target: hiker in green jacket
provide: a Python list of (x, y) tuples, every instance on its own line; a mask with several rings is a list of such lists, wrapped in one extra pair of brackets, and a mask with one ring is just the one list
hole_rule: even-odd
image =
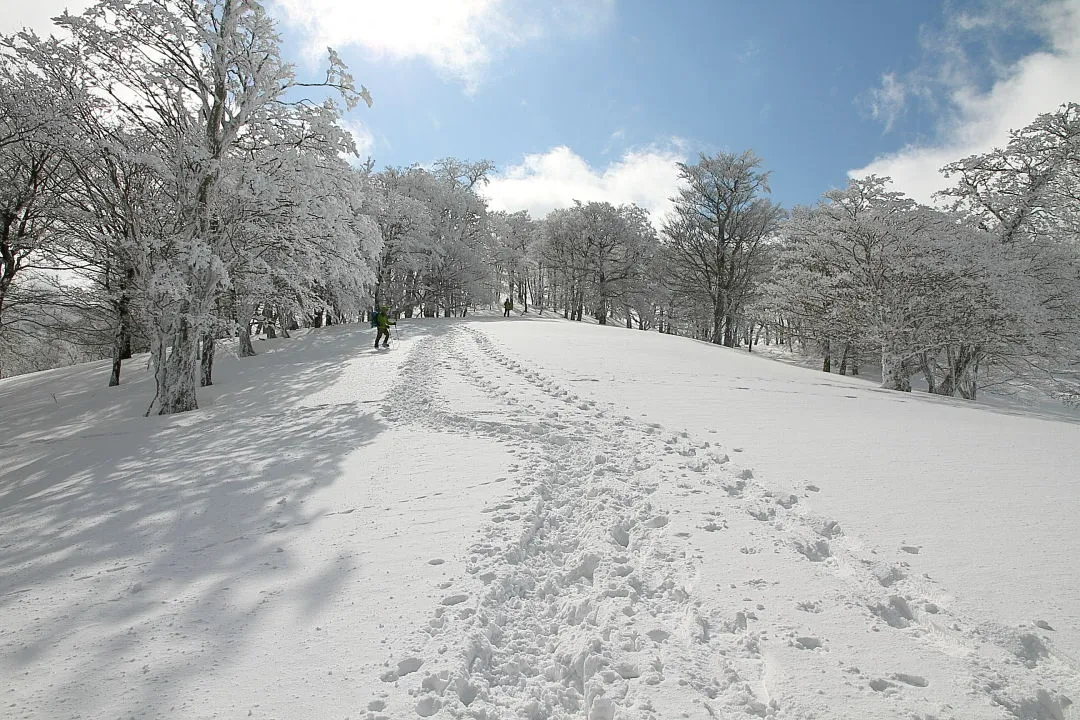
[(389, 326), (397, 323), (389, 319), (389, 309), (386, 307), (380, 307), (375, 317), (375, 322), (377, 329), (374, 348), (379, 348), (380, 339), (383, 339), (383, 347), (387, 349), (390, 336)]

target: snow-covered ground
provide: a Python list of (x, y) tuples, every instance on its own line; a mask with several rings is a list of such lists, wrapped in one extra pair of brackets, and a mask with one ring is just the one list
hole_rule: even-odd
[(23, 718), (731, 718), (1073, 718), (1080, 700), (1080, 423), (1073, 417), (881, 391), (865, 380), (825, 374), (680, 338), (540, 318), (401, 321), (398, 347), (375, 353), (367, 327), (339, 326), (260, 344), (256, 359), (218, 358), (216, 385), (200, 393), (201, 411), (174, 417), (141, 417), (152, 392), (144, 368), (125, 367), (125, 386), (108, 389), (104, 363), (0, 380), (0, 717)]

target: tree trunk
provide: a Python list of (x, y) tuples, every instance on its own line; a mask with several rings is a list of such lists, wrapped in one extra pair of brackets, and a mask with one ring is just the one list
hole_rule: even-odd
[(713, 344), (723, 344), (724, 315), (723, 304), (720, 298), (713, 298), (713, 311), (712, 326), (710, 340)]
[(609, 313), (608, 284), (605, 276), (602, 272), (597, 279), (598, 302), (597, 306), (594, 310), (594, 316), (600, 325), (606, 325)]
[(120, 361), (131, 359), (132, 355), (133, 320), (131, 312), (129, 289), (134, 285), (136, 278), (136, 271), (132, 266), (124, 271), (124, 283), (118, 305), (119, 356)]
[(156, 375), (158, 414), (162, 415), (179, 413), (197, 409), (196, 388), (196, 376), (198, 360), (198, 333), (189, 323), (182, 308), (173, 332), (161, 332), (158, 341)]
[(930, 363), (929, 356), (927, 351), (923, 351), (919, 357), (920, 368), (927, 383), (929, 393), (933, 394), (937, 393), (936, 381)]
[(212, 373), (216, 341), (213, 332), (207, 332), (203, 334), (200, 361), (200, 386), (204, 387), (212, 385)]
[(256, 355), (251, 339), (250, 326), (250, 322), (239, 322), (239, 357), (252, 357)]
[(737, 329), (737, 325), (734, 317), (729, 314), (725, 314), (724, 319), (723, 345), (726, 347), (735, 347), (735, 342)]
[(910, 380), (902, 352), (898, 349), (887, 344), (882, 347), (881, 361), (882, 365), (882, 388), (906, 392), (911, 392)]
[(0, 257), (2, 261), (3, 271), (0, 275), (0, 319), (2, 316), (5, 301), (17, 270), (16, 251), (12, 249), (9, 238), (11, 223), (5, 218), (0, 239)]
[(122, 360), (117, 350), (117, 346), (114, 346), (111, 371), (108, 385), (109, 387), (118, 386), (120, 383), (120, 375), (122, 364)]
[(116, 304), (117, 314), (117, 326), (113, 344), (112, 359), (112, 368), (108, 386), (119, 386), (122, 361), (131, 357), (131, 335), (130, 298), (125, 290), (121, 294)]
[(537, 271), (535, 279), (533, 283), (531, 283), (533, 303), (537, 310), (538, 314), (542, 315), (545, 305), (545, 295), (546, 293), (543, 279), (544, 275), (542, 262), (537, 267)]
[(839, 375), (847, 375), (850, 347), (850, 343), (845, 343), (842, 354), (839, 370)]
[(830, 342), (827, 338), (824, 342), (824, 350), (822, 370), (827, 373), (831, 372), (831, 351)]
[[(238, 353), (240, 357), (252, 357), (256, 355), (251, 340), (252, 318), (254, 314), (255, 306), (244, 301), (242, 297), (238, 297), (236, 291), (231, 293), (233, 319), (237, 325), (239, 341)], [(325, 318), (325, 309), (321, 308), (314, 317), (316, 327), (322, 327), (322, 323)]]
[(947, 348), (947, 361), (948, 369), (945, 377), (937, 389), (937, 394), (953, 396), (959, 393), (962, 398), (974, 400), (977, 393), (977, 374), (980, 352), (978, 346), (961, 345), (955, 351), (951, 348)]
[(978, 387), (977, 383), (979, 360), (978, 350), (973, 350), (974, 356), (958, 388), (962, 397), (972, 401), (976, 400)]

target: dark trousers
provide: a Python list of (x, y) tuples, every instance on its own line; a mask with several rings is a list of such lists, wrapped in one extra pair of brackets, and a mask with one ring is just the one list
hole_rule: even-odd
[(510, 312), (511, 312), (509, 308), (504, 308), (504, 317), (510, 317)]
[(385, 338), (384, 347), (388, 345), (388, 341), (390, 336), (389, 329), (387, 328), (378, 328), (377, 333), (375, 340), (375, 345), (376, 349), (379, 346), (381, 338)]

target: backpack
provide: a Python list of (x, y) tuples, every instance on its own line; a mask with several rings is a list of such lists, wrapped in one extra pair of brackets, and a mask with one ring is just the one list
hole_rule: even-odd
[(376, 328), (378, 323), (377, 322), (378, 312), (376, 308), (372, 308), (369, 310), (370, 322), (370, 327)]

